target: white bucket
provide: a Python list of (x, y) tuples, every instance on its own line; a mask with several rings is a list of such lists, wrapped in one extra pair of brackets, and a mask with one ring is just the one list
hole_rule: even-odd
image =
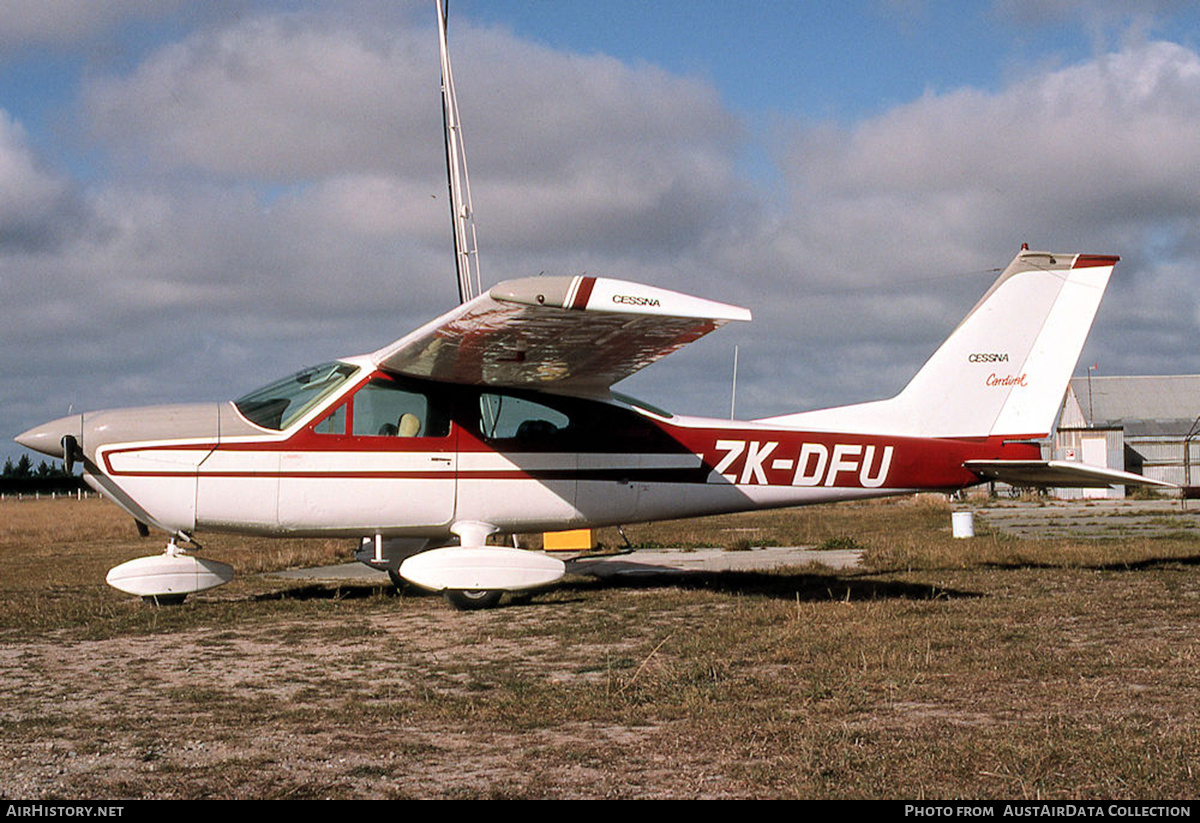
[(967, 538), (974, 537), (973, 512), (971, 511), (952, 512), (952, 533), (954, 538)]

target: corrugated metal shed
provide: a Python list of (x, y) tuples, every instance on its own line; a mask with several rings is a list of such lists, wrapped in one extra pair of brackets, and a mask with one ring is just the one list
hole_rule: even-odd
[[(1171, 375), (1167, 376), (1096, 376), (1071, 378), (1056, 437), (1056, 450), (1074, 450), (1087, 438), (1106, 436), (1109, 467), (1130, 469), (1150, 477), (1182, 485), (1200, 480), (1200, 440), (1192, 440), (1189, 458), (1193, 467), (1190, 482), (1185, 471), (1184, 440), (1200, 413), (1200, 375)], [(1111, 440), (1115, 432), (1120, 434), (1120, 446)]]
[[(1118, 427), (1106, 429), (1086, 428), (1064, 428), (1060, 426), (1055, 438), (1054, 459), (1075, 461), (1110, 468), (1130, 469), (1125, 458), (1124, 432)], [(1056, 489), (1053, 495), (1061, 499), (1102, 498), (1124, 498), (1123, 486), (1098, 489), (1088, 488), (1072, 488)]]
[[(1072, 427), (1090, 425), (1099, 428), (1122, 426), (1127, 437), (1138, 434), (1153, 435), (1175, 434), (1186, 435), (1192, 423), (1200, 413), (1200, 375), (1171, 375), (1167, 376), (1109, 376), (1075, 377), (1070, 380), (1067, 402), (1060, 425)], [(1082, 415), (1082, 420), (1069, 419), (1075, 409)]]

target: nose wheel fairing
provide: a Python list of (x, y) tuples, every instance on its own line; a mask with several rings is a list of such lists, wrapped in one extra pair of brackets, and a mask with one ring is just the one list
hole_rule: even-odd
[(231, 582), (234, 572), (230, 565), (209, 559), (194, 557), (179, 549), (175, 538), (171, 538), (163, 554), (138, 558), (119, 565), (109, 570), (105, 581), (111, 586), (123, 592), (161, 603), (179, 603), (190, 593), (207, 590)]

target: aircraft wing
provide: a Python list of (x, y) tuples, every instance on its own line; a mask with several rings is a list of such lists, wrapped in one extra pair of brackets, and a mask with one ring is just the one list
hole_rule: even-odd
[(1071, 487), (1087, 487), (1098, 488), (1113, 485), (1133, 485), (1178, 488), (1174, 484), (1119, 470), (1094, 466), (1072, 461), (1010, 460), (967, 460), (963, 466), (986, 480), (996, 480), (1018, 486)]
[(602, 394), (613, 384), (730, 321), (752, 319), (749, 310), (654, 287), (607, 278), (578, 276), (570, 277), (535, 277), (506, 281), (371, 355), (377, 366), (389, 372), (465, 384), (544, 389), (569, 394)]

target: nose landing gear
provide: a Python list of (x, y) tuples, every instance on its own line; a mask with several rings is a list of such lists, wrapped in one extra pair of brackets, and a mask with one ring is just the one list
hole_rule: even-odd
[(117, 589), (161, 605), (182, 603), (190, 593), (202, 591), (228, 583), (233, 577), (233, 568), (227, 564), (190, 555), (180, 549), (174, 535), (170, 538), (163, 554), (134, 559), (110, 569), (106, 578), (107, 583)]

